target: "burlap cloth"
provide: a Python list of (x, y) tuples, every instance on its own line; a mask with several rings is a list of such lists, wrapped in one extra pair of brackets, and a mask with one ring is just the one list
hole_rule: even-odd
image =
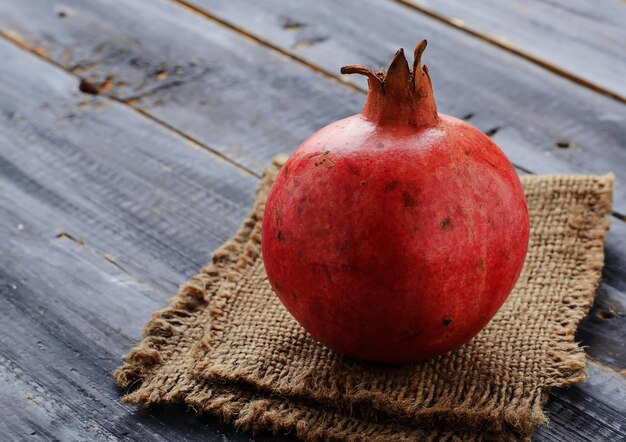
[(125, 364), (114, 373), (117, 383), (127, 392), (124, 401), (147, 405), (183, 402), (199, 412), (212, 413), (239, 428), (256, 431), (288, 432), (306, 440), (527, 440), (536, 426), (547, 421), (542, 409), (550, 388), (564, 386), (584, 379), (585, 354), (574, 340), (575, 328), (591, 307), (603, 264), (603, 245), (608, 223), (604, 218), (611, 208), (612, 176), (522, 176), (531, 218), (531, 236), (528, 256), (520, 279), (505, 305), (479, 335), (456, 351), (416, 365), (384, 366), (355, 361), (338, 355), (318, 344), (293, 320), (276, 297), (266, 279), (260, 253), (260, 230), (265, 198), (282, 160), (278, 158), (263, 178), (254, 209), (237, 234), (214, 253), (212, 262), (182, 287), (167, 309), (156, 312), (145, 328), (145, 339), (125, 357)]

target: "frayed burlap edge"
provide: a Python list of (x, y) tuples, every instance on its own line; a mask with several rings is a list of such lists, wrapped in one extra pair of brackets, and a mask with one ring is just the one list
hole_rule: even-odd
[[(254, 209), (237, 234), (214, 253), (212, 263), (181, 287), (168, 308), (155, 313), (145, 328), (143, 341), (125, 357), (125, 363), (113, 374), (119, 386), (133, 391), (123, 397), (126, 402), (148, 405), (175, 402), (185, 402), (201, 412), (209, 412), (240, 428), (256, 431), (267, 430), (281, 432), (294, 431), (302, 439), (345, 439), (352, 434), (358, 441), (361, 436), (373, 440), (368, 436), (386, 434), (374, 423), (361, 421), (350, 413), (335, 413), (304, 404), (301, 398), (272, 397), (273, 391), (255, 390), (255, 386), (199, 383), (192, 387), (180, 386), (180, 378), (157, 387), (144, 388), (144, 382), (158, 370), (164, 349), (171, 345), (170, 337), (196, 320), (197, 312), (208, 306), (212, 316), (211, 331), (218, 335), (222, 332), (225, 315), (217, 293), (226, 296), (246, 268), (258, 258), (259, 231), (255, 227), (261, 218), (266, 197), (277, 170), (284, 162), (284, 156), (274, 160), (275, 169), (265, 174)], [(554, 334), (559, 337), (559, 343), (551, 353), (554, 363), (549, 375), (556, 381), (543, 390), (539, 400), (533, 402), (531, 416), (520, 416), (519, 409), (514, 406), (502, 409), (505, 420), (526, 440), (536, 426), (547, 422), (542, 408), (551, 387), (560, 387), (584, 380), (585, 354), (573, 339), (577, 324), (587, 313), (593, 301), (604, 261), (603, 246), (609, 222), (601, 218), (610, 211), (613, 175), (598, 177), (598, 200), (591, 215), (582, 213), (579, 218), (573, 217), (571, 222), (579, 224), (581, 234), (592, 239), (591, 253), (586, 254), (586, 270), (578, 275), (578, 290), (568, 297), (568, 309), (559, 310)], [(480, 433), (469, 431), (465, 433), (416, 432), (409, 430), (406, 434), (399, 425), (392, 440), (410, 440), (419, 434), (421, 440), (483, 440)], [(464, 417), (470, 420), (488, 417), (488, 413), (470, 411)], [(335, 416), (323, 425), (313, 416), (320, 413), (327, 418)], [(350, 433), (350, 420), (357, 422), (356, 433)], [(551, 177), (557, 181), (569, 177)], [(369, 425), (372, 432), (362, 432)], [(220, 285), (225, 282), (225, 290), (220, 290)], [(433, 409), (433, 418), (440, 412)], [(451, 410), (440, 410), (444, 415)], [(484, 427), (478, 422), (477, 429)], [(508, 428), (497, 429), (509, 432)], [(522, 181), (533, 178), (522, 177)]]

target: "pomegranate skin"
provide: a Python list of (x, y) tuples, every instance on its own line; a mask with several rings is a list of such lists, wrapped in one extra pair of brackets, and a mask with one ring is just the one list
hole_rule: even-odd
[(285, 162), (268, 196), (262, 224), (262, 253), (268, 279), (282, 303), (302, 326), (320, 342), (335, 351), (358, 359), (397, 363), (415, 362), (441, 354), (469, 341), (490, 321), (509, 295), (523, 267), (529, 236), (529, 220), (524, 194), (516, 172), (499, 148), (476, 128), (456, 118), (438, 114), (435, 123), (425, 127), (383, 124), (359, 114), (331, 124), (309, 137)]

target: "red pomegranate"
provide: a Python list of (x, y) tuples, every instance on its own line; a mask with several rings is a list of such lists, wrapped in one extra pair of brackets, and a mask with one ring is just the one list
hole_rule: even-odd
[(283, 304), (301, 325), (321, 343), (338, 352), (359, 359), (398, 363), (414, 362), (438, 355), (467, 342), (487, 324), (510, 294), (525, 261), (529, 235), (529, 219), (523, 190), (514, 169), (500, 149), (478, 129), (459, 119), (437, 113), (428, 69), (420, 63), (426, 40), (416, 46), (413, 66), (410, 70), (402, 49), (397, 52), (386, 72), (376, 72), (362, 66), (345, 66), (341, 73), (356, 73), (368, 76), (369, 92), (362, 113), (327, 125), (307, 139), (284, 164), (268, 196), (262, 227), (262, 253), (268, 279)]

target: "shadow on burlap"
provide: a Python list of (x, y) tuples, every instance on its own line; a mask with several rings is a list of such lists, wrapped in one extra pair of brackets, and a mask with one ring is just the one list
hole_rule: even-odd
[(355, 361), (336, 354), (317, 343), (288, 314), (267, 282), (260, 254), (260, 231), (265, 197), (284, 158), (278, 158), (264, 176), (253, 211), (237, 234), (214, 253), (212, 263), (181, 287), (168, 308), (155, 313), (145, 328), (145, 339), (125, 357), (125, 364), (114, 373), (118, 385), (127, 391), (125, 402), (148, 405), (184, 402), (200, 413), (213, 413), (241, 430), (287, 432), (306, 440), (528, 440), (536, 426), (547, 422), (542, 408), (550, 388), (561, 387), (584, 380), (585, 354), (573, 340), (577, 324), (587, 313), (593, 301), (603, 265), (604, 238), (609, 224), (603, 216), (610, 212), (613, 176), (522, 176), (531, 218), (531, 236), (526, 264), (517, 285), (504, 306), (482, 332), (463, 347), (423, 363), (398, 366), (386, 366)]

